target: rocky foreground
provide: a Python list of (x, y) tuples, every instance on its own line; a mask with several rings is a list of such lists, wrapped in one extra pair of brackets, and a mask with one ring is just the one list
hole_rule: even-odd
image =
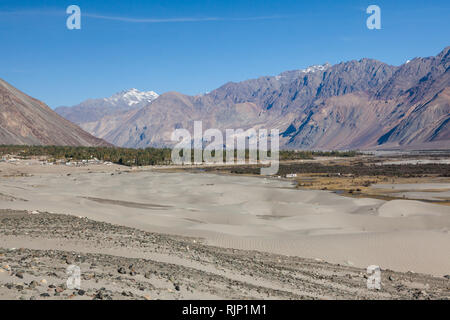
[[(366, 286), (367, 276), (365, 270), (349, 266), (335, 265), (320, 261), (258, 252), (219, 248), (206, 245), (199, 239), (157, 234), (68, 215), (20, 211), (0, 210), (0, 299), (22, 299), (26, 300), (43, 299), (212, 299), (450, 299), (450, 276), (437, 277), (409, 272), (401, 273), (382, 269), (382, 290), (368, 290)], [(70, 265), (77, 265), (81, 271), (81, 284), (79, 289), (68, 289), (66, 268)]]

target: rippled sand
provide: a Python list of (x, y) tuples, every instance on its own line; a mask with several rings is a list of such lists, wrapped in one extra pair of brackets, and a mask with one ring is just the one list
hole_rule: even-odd
[[(354, 198), (343, 197), (327, 191), (310, 191), (294, 189), (290, 182), (256, 177), (231, 176), (200, 173), (167, 173), (152, 171), (134, 171), (117, 173), (115, 168), (86, 170), (36, 168), (27, 170), (32, 176), (2, 177), (0, 181), (0, 208), (44, 211), (71, 214), (155, 232), (202, 237), (210, 244), (241, 249), (251, 249), (310, 258), (318, 258), (331, 262), (365, 267), (372, 264), (400, 271), (412, 271), (440, 275), (447, 274), (450, 269), (450, 207), (410, 200), (385, 201), (376, 199)], [(0, 167), (4, 175), (9, 168)]]

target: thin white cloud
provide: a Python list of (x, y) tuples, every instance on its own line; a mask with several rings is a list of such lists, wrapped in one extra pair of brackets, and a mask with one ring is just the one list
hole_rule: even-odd
[(91, 18), (107, 20), (121, 21), (125, 22), (140, 23), (159, 23), (182, 22), (192, 22), (211, 21), (215, 21), (222, 20), (224, 19), (214, 17), (198, 18), (191, 18), (187, 17), (177, 18), (166, 18), (162, 19), (150, 18), (136, 18), (130, 17), (112, 16), (84, 13), (82, 11), (82, 16)]
[(285, 18), (285, 16), (264, 16), (232, 18), (220, 17), (205, 17), (201, 18), (195, 17), (168, 18), (139, 18), (129, 17), (113, 16), (97, 15), (99, 14), (82, 13), (82, 15), (87, 17), (99, 19), (119, 21), (137, 23), (163, 23), (186, 22), (196, 22), (219, 21), (242, 21), (263, 20), (274, 19)]
[(65, 10), (15, 10), (13, 11), (0, 11), (0, 15), (6, 16), (9, 15), (36, 15), (34, 16), (41, 15), (60, 15), (65, 14)]
[[(91, 13), (84, 12), (81, 7), (81, 16), (95, 19), (99, 19), (135, 23), (169, 23), (192, 22), (224, 21), (242, 21), (265, 20), (287, 18), (289, 17), (287, 16), (276, 15), (270, 16), (236, 17), (190, 17), (168, 18), (144, 18), (121, 16), (114, 16)], [(0, 11), (0, 15), (35, 15), (33, 16), (42, 15), (67, 15), (65, 11), (55, 10), (19, 10), (17, 11)]]

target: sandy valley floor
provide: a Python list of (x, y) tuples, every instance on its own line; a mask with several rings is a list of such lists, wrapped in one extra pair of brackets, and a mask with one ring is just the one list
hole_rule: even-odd
[[(206, 248), (222, 247), (245, 250), (256, 250), (288, 259), (299, 257), (338, 264), (343, 268), (358, 270), (361, 278), (361, 269), (373, 264), (378, 265), (384, 270), (430, 274), (442, 279), (444, 287), (449, 283), (443, 276), (450, 274), (450, 207), (441, 205), (411, 200), (398, 200), (386, 201), (377, 199), (344, 197), (328, 191), (298, 190), (288, 181), (255, 177), (179, 172), (172, 173), (144, 170), (129, 170), (123, 167), (103, 165), (79, 168), (67, 168), (62, 166), (46, 167), (35, 165), (0, 164), (0, 209), (17, 210), (7, 212), (36, 212), (28, 217), (42, 216), (44, 212), (70, 215), (137, 229), (148, 232), (180, 236), (197, 237)], [(111, 254), (124, 257), (125, 252), (135, 258), (149, 258), (132, 245), (129, 250), (114, 248), (107, 250), (89, 249), (91, 245), (82, 245), (67, 241), (31, 238), (25, 233), (11, 234), (2, 229), (0, 240), (0, 248), (26, 248), (28, 254), (33, 254), (34, 250), (52, 249), (59, 244), (59, 250), (78, 251), (77, 246), (85, 248), (86, 254)], [(300, 296), (326, 298), (334, 297), (332, 291), (322, 294), (300, 291), (293, 292), (293, 298)], [(16, 255), (15, 251), (4, 251), (3, 256)], [(212, 290), (203, 297), (215, 297)], [(239, 297), (239, 293), (234, 292), (231, 297)], [(263, 297), (252, 293), (249, 297)], [(272, 289), (281, 288), (270, 284)], [(364, 286), (364, 277), (359, 285)], [(335, 294), (342, 297), (346, 294)]]

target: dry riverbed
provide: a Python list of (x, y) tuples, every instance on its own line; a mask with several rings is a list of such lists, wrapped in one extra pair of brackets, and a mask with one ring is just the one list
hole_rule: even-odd
[[(450, 277), (436, 277), (413, 273), (401, 273), (382, 269), (382, 290), (374, 291), (366, 288), (366, 273), (364, 269), (327, 263), (322, 261), (259, 252), (220, 248), (203, 244), (200, 239), (164, 235), (68, 215), (6, 210), (0, 210), (0, 299), (179, 299), (450, 299)], [(70, 265), (78, 265), (81, 270), (81, 289), (68, 289), (66, 269)]]
[[(450, 257), (447, 253), (450, 245), (450, 207), (442, 204), (448, 192), (448, 176), (407, 177), (383, 177), (364, 186), (368, 177), (363, 175), (352, 177), (320, 174), (305, 180), (315, 186), (296, 186), (295, 180), (257, 177), (217, 172), (207, 173), (203, 167), (189, 171), (164, 168), (131, 168), (115, 165), (61, 166), (44, 166), (32, 161), (0, 164), (0, 299), (449, 299)], [(382, 291), (371, 291), (366, 288), (366, 266), (377, 264), (382, 268)], [(67, 289), (66, 267), (77, 264), (81, 270), (81, 289)], [(434, 203), (413, 200), (431, 196)], [(316, 190), (319, 184), (328, 185), (328, 190)], [(340, 189), (346, 190), (346, 197), (335, 193)], [(359, 195), (356, 189), (358, 185), (363, 185)], [(441, 168), (426, 167), (439, 172)], [(348, 187), (356, 190), (352, 195)]]

